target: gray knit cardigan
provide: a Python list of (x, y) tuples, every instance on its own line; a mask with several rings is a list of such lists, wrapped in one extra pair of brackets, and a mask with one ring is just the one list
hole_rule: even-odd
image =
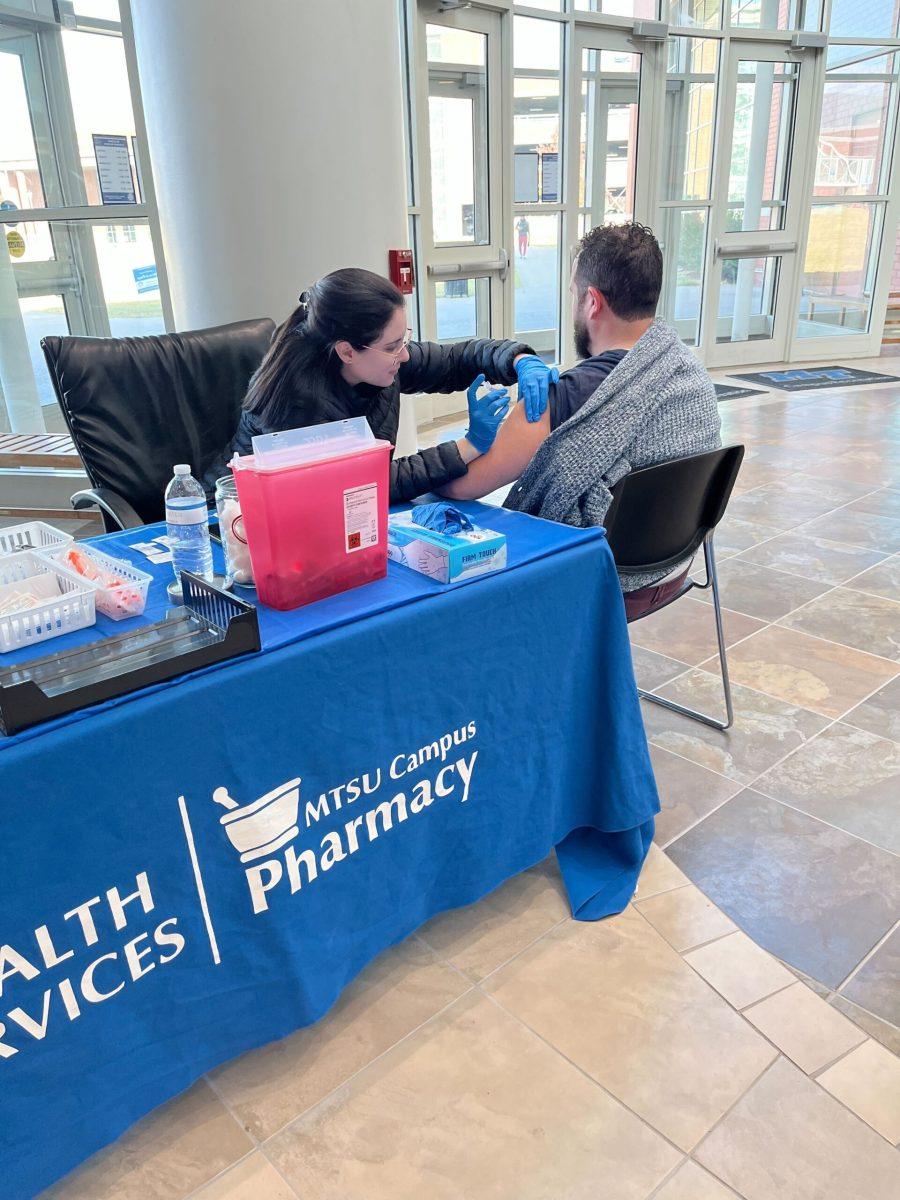
[[(710, 450), (721, 446), (719, 417), (714, 387), (707, 372), (670, 326), (657, 319), (581, 407), (546, 438), (506, 499), (505, 507), (578, 527), (602, 525), (611, 500), (611, 487), (629, 472), (663, 461)], [(660, 581), (667, 573), (619, 575), (626, 592)]]

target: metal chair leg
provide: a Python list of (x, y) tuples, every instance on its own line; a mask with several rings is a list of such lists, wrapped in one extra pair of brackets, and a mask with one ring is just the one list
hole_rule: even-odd
[(704, 540), (704, 554), (707, 578), (707, 584), (698, 586), (710, 586), (712, 593), (712, 605), (715, 617), (720, 667), (725, 702), (726, 720), (723, 721), (664, 698), (639, 689), (640, 697), (667, 709), (674, 711), (721, 731), (729, 729), (733, 723), (733, 706), (730, 679), (728, 671), (723, 623), (712, 533)]

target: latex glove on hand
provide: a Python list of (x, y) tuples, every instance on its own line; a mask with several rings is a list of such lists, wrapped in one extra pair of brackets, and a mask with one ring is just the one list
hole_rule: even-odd
[(480, 454), (486, 454), (490, 449), (509, 407), (509, 397), (506, 388), (491, 389), (482, 397), (478, 397), (478, 389), (485, 381), (485, 374), (480, 374), (467, 389), (469, 424), (465, 437)]
[(549, 367), (536, 355), (526, 355), (516, 360), (515, 367), (518, 378), (518, 398), (524, 402), (527, 421), (532, 424), (540, 419), (548, 405), (550, 385), (559, 382), (559, 371), (557, 367)]

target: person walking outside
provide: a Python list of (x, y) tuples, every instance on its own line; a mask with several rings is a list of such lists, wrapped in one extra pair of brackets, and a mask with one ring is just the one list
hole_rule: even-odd
[(519, 219), (516, 225), (518, 240), (518, 253), (521, 258), (526, 258), (530, 237), (530, 227), (527, 218), (523, 215)]

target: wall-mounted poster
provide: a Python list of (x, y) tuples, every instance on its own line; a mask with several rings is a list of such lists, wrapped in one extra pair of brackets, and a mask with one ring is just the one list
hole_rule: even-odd
[(559, 178), (558, 163), (559, 157), (558, 152), (544, 152), (541, 156), (541, 201), (545, 203), (559, 203)]
[(92, 134), (102, 203), (107, 204), (137, 204), (137, 198), (129, 153), (127, 136), (121, 135), (100, 135)]

